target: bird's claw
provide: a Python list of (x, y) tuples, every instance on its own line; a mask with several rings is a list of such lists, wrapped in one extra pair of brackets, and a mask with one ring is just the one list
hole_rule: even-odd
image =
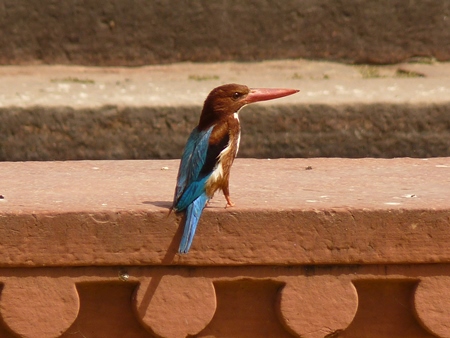
[(226, 196), (227, 203), (225, 207), (225, 209), (229, 207), (232, 207), (236, 205), (231, 201), (231, 200), (229, 196)]

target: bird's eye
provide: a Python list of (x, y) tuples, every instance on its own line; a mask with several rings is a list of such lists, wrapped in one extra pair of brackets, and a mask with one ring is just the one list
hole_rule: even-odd
[(238, 92), (234, 92), (232, 97), (234, 98), (232, 99), (236, 99), (235, 100), (241, 97), (241, 94)]

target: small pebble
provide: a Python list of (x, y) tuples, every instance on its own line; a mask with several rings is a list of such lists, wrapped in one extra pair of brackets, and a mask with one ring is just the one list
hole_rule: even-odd
[(124, 281), (128, 281), (129, 277), (129, 274), (128, 273), (124, 271), (120, 271), (118, 276), (119, 278), (119, 280)]

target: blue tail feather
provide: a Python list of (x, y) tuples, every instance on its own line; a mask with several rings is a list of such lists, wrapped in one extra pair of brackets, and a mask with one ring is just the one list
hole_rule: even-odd
[(184, 230), (179, 248), (179, 253), (187, 253), (191, 246), (196, 230), (200, 217), (204, 208), (206, 204), (209, 199), (205, 192), (200, 195), (191, 204), (187, 206), (186, 210)]

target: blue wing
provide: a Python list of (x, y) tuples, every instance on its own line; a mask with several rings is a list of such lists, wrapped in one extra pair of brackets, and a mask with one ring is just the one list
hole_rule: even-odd
[(209, 175), (202, 175), (202, 178), (200, 174), (205, 163), (208, 151), (209, 138), (213, 129), (212, 125), (208, 130), (200, 131), (196, 128), (190, 134), (181, 159), (177, 180), (177, 184), (172, 208), (176, 211), (182, 211), (198, 197), (204, 192), (204, 186)]

